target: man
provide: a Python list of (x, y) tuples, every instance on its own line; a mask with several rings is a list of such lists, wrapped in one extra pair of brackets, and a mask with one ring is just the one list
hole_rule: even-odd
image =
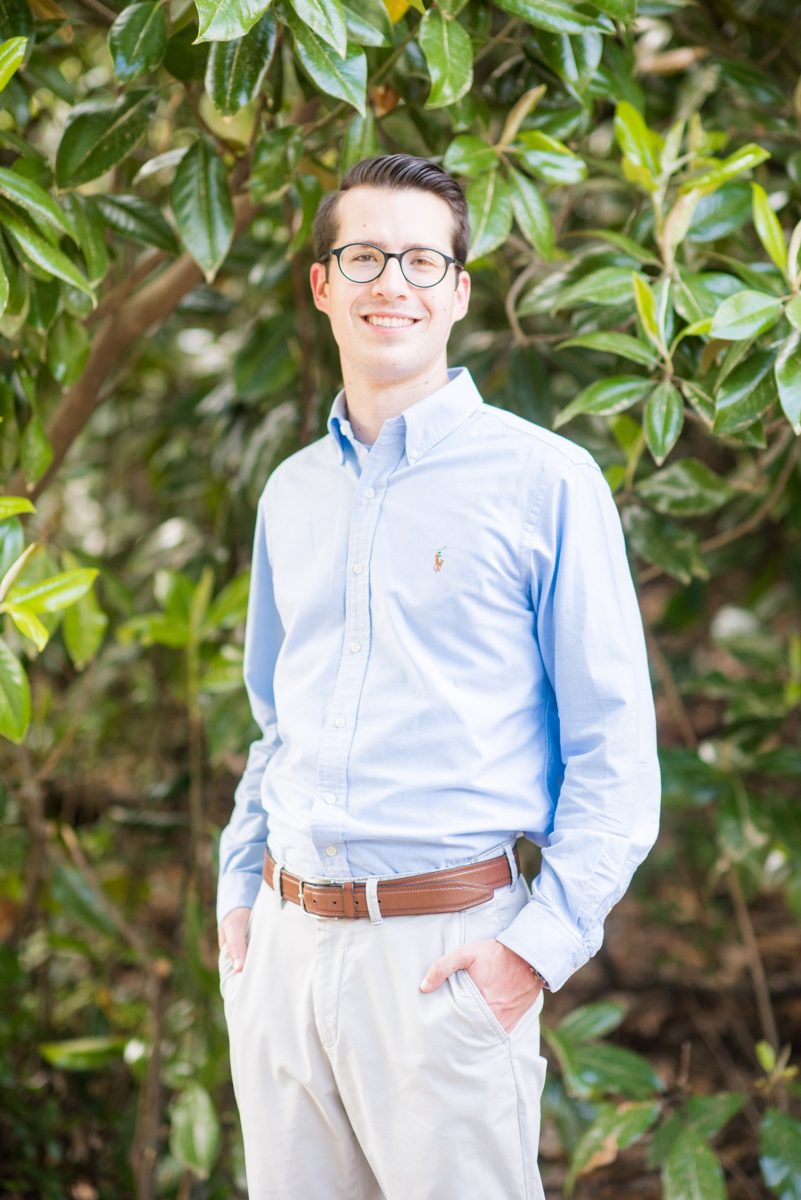
[[(542, 985), (557, 988), (600, 947), (603, 920), (655, 838), (658, 789), (653, 713), (641, 627), (614, 501), (591, 456), (567, 440), (483, 403), (466, 371), (446, 369), (447, 336), (469, 306), (467, 210), (459, 186), (433, 163), (395, 154), (358, 163), (318, 212), (311, 286), (316, 307), (327, 315), (340, 352), (344, 390), (335, 400), (325, 437), (291, 457), (271, 475), (258, 508), (244, 674), (262, 737), (253, 744), (221, 844), (218, 912), (221, 978), (251, 1200), (451, 1200), (542, 1198), (536, 1156), (544, 1063), (538, 1052)], [(520, 831), (543, 848), (541, 871), (530, 893), (519, 873), (513, 844)]]

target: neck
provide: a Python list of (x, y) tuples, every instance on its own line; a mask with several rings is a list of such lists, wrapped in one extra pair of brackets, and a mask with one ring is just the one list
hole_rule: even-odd
[(414, 380), (377, 384), (351, 377), (345, 372), (344, 383), (348, 417), (355, 437), (369, 446), (375, 442), (385, 421), (396, 416), (447, 384), (448, 380), (447, 368), (444, 364)]

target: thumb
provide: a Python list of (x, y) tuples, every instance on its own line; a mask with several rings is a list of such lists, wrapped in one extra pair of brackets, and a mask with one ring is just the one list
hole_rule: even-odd
[(420, 991), (429, 992), (435, 990), (452, 974), (457, 970), (470, 968), (475, 956), (471, 950), (464, 947), (439, 958), (429, 967), (420, 985)]

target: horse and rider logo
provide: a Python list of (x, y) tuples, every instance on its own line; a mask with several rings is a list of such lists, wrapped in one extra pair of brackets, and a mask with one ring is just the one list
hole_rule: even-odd
[(441, 571), (444, 564), (444, 551), (448, 547), (443, 547), (435, 551), (433, 569), (437, 573)]

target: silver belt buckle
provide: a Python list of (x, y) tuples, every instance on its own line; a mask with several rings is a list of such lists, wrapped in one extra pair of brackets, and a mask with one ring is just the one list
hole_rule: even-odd
[[(303, 913), (313, 919), (324, 921), (339, 920), (342, 918), (336, 916), (330, 916), (326, 914), (316, 913), (306, 908), (304, 880), (298, 879), (298, 903)], [(338, 885), (329, 881), (325, 881), (321, 883), (315, 883), (314, 886), (321, 887), (333, 887)]]

